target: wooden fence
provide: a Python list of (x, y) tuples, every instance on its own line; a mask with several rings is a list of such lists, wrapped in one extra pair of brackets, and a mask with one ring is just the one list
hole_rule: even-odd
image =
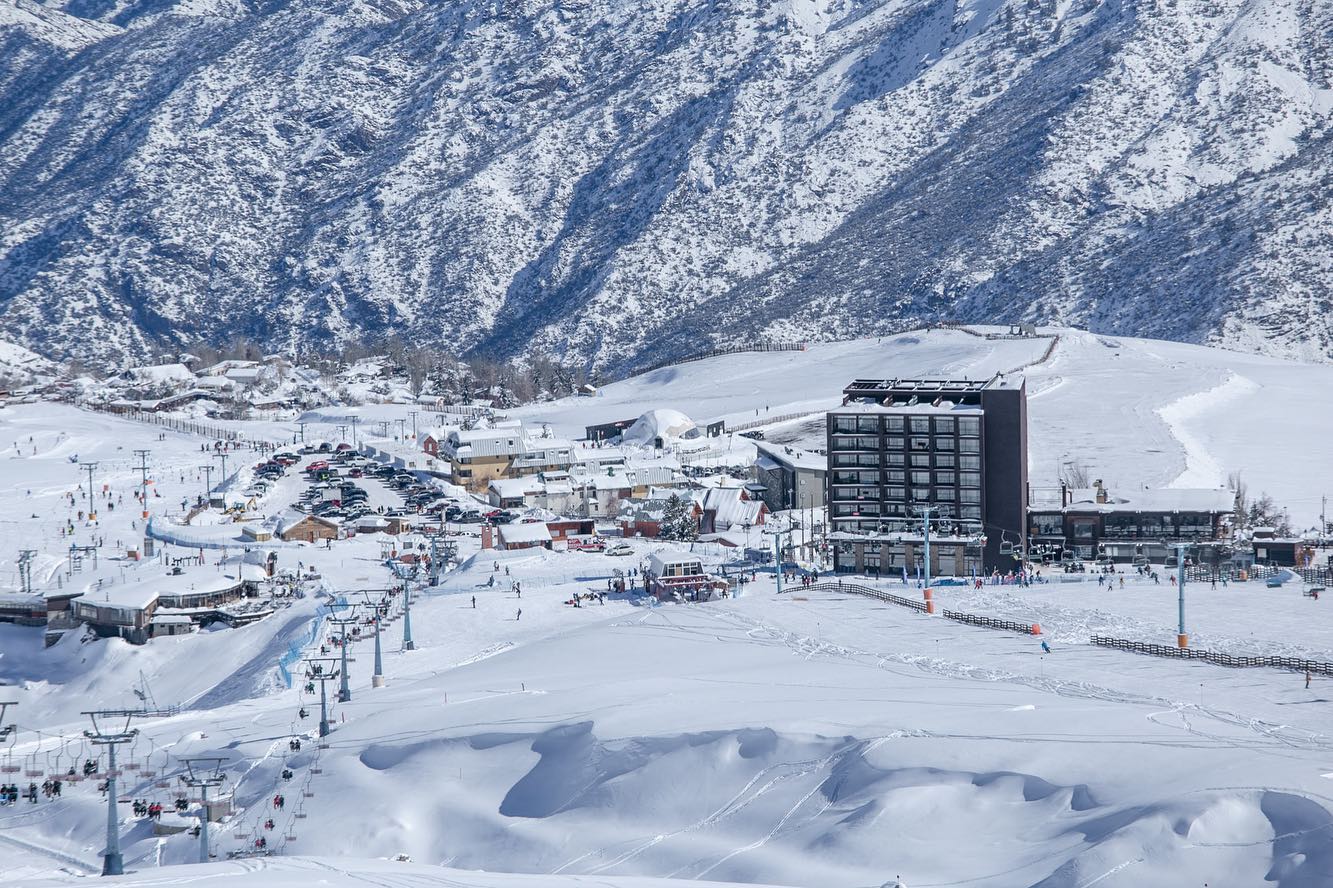
[(907, 598), (889, 593), (875, 588), (858, 584), (821, 582), (808, 587), (793, 586), (791, 591), (805, 591), (846, 592), (876, 599), (921, 612), (925, 612), (927, 608), (925, 602)]
[(671, 366), (699, 361), (714, 357), (740, 353), (759, 352), (807, 351), (807, 342), (800, 342), (761, 342), (722, 347), (687, 356), (664, 361), (637, 372), (648, 373)]
[(726, 433), (734, 433), (780, 423), (816, 416), (822, 416), (828, 414), (828, 408), (819, 410), (799, 412), (770, 416), (766, 416), (734, 425), (726, 426)]
[(1303, 671), (1325, 675), (1333, 675), (1333, 663), (1281, 656), (1238, 656), (1198, 649), (1184, 648), (1169, 645), (1141, 642), (1094, 635), (1091, 639), (1092, 644), (1148, 655), (1181, 659), (1196, 659), (1231, 668), (1248, 668), (1261, 667)]
[(942, 610), (942, 616), (949, 619), (968, 624), (1006, 631), (1016, 632), (1022, 634), (1033, 634), (1033, 623), (1020, 623), (1013, 621), (975, 615), (961, 612)]
[(86, 409), (162, 427), (189, 434), (199, 435), (216, 440), (235, 441), (240, 439), (241, 435), (235, 430), (198, 422), (165, 416), (150, 411), (138, 410), (128, 411), (113, 409), (109, 405), (85, 402), (81, 406)]

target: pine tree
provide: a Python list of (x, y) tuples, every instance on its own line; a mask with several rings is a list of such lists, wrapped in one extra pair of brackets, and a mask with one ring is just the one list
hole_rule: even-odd
[(661, 525), (661, 536), (668, 540), (679, 541), (693, 541), (697, 536), (697, 527), (689, 504), (674, 493), (667, 500)]

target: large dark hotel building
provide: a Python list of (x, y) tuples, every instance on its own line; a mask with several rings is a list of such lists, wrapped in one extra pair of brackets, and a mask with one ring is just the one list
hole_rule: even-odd
[(844, 389), (844, 403), (827, 415), (827, 501), (835, 568), (838, 572), (895, 575), (920, 568), (924, 551), (923, 513), (931, 515), (931, 575), (966, 575), (1015, 568), (1025, 548), (1027, 497), (1027, 424), (1025, 379), (998, 375), (986, 381), (922, 379), (857, 379)]

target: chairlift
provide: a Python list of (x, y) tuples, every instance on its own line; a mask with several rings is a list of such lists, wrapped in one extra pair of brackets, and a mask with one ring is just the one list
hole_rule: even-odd
[(999, 555), (1004, 556), (1012, 556), (1015, 550), (1013, 542), (1009, 541), (1005, 537), (1005, 532), (1002, 530), (1002, 538), (999, 544), (998, 551)]
[(318, 767), (311, 767), (309, 772), (314, 775), (320, 775), (323, 773), (323, 769)]
[(314, 798), (316, 794), (312, 791), (308, 789), (302, 791), (302, 796), (305, 798)]
[(293, 842), (297, 840), (297, 835), (293, 832), (292, 832), (283, 836), (285, 842)]

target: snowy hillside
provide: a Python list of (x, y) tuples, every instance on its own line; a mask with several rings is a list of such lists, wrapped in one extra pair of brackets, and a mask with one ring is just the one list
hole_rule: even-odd
[(745, 0), (741, 2), (566, 0), (439, 4), (407, 0), (247, 3), (230, 0), (9, 0), (0, 22), (0, 328), (47, 356), (124, 354), (145, 340), (246, 335), (279, 346), (414, 333), (457, 350), (509, 355), (534, 349), (616, 370), (740, 335), (823, 337), (900, 330), (928, 318), (1077, 321), (1102, 332), (1222, 341), (1258, 351), (1327, 359), (1330, 343), (1333, 68), (1331, 7), (1292, 0), (1172, 0), (1158, 4), (1081, 0)]

